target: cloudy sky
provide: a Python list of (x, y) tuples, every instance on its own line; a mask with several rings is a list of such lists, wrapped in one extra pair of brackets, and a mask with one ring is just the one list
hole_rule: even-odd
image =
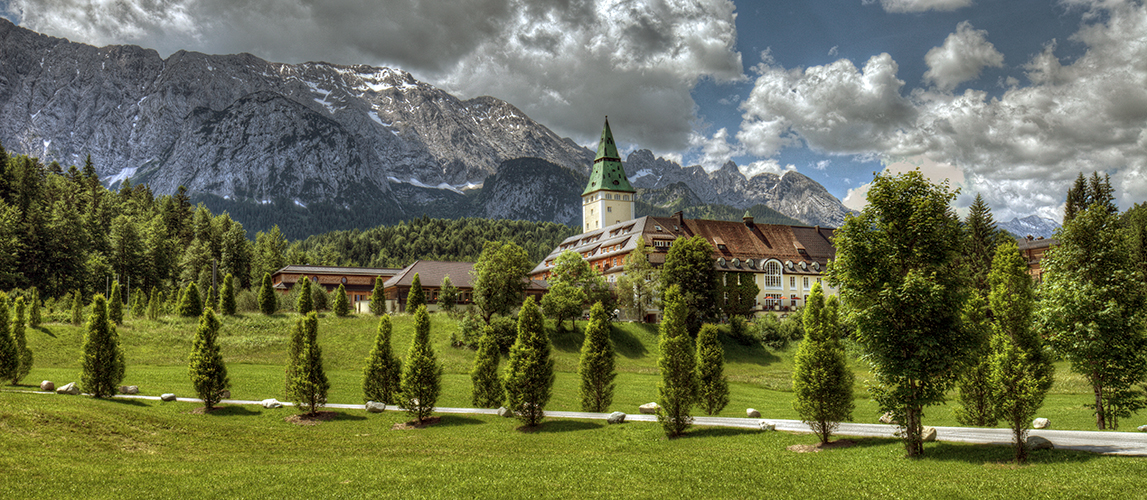
[(463, 97), (491, 95), (511, 102), (559, 133), (591, 146), (606, 114), (620, 143), (690, 164), (716, 168), (731, 158), (747, 173), (795, 169), (817, 180), (852, 207), (862, 203), (864, 186), (876, 171), (918, 168), (961, 189), (958, 206), (967, 206), (976, 192), (985, 195), (1000, 221), (1035, 213), (1059, 220), (1066, 189), (1079, 172), (1109, 173), (1123, 209), (1147, 199), (1147, 7), (1139, 0), (737, 0), (0, 0), (3, 16), (30, 29), (90, 44), (137, 44), (157, 49), (164, 57), (179, 48), (211, 53), (248, 52), (269, 60), (285, 62), (322, 61), (399, 67)]

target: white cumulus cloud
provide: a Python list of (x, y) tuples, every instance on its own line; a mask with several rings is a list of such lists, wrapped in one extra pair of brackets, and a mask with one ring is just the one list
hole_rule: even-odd
[(987, 31), (974, 29), (968, 21), (962, 21), (957, 27), (957, 31), (949, 35), (942, 46), (933, 48), (926, 53), (925, 60), (929, 68), (924, 75), (924, 80), (934, 84), (938, 89), (950, 91), (961, 83), (977, 79), (985, 67), (1003, 67), (1004, 55), (996, 50), (993, 44), (987, 41)]
[(880, 0), (880, 4), (885, 11), (891, 13), (917, 13), (929, 11), (952, 11), (973, 5), (972, 0)]

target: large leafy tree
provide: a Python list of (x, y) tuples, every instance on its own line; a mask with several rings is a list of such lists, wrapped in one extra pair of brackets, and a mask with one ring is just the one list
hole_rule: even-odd
[(221, 324), (211, 307), (207, 307), (201, 316), (189, 357), (189, 373), (192, 384), (199, 398), (203, 400), (206, 408), (209, 411), (222, 400), (222, 391), (230, 387), (230, 383), (217, 340), (218, 334)]
[(546, 295), (542, 296), (541, 305), (547, 316), (554, 318), (557, 327), (562, 329), (564, 320), (571, 320), (571, 329), (573, 320), (581, 315), (586, 297), (584, 290), (572, 284), (562, 281), (550, 283)]
[(802, 419), (820, 439), (822, 444), (827, 444), (841, 421), (850, 420), (854, 407), (852, 389), (854, 377), (848, 366), (843, 348), (840, 343), (839, 322), (834, 309), (826, 306), (821, 284), (815, 283), (802, 316), (806, 336), (797, 348), (792, 376), (794, 397), (793, 406)]
[(606, 412), (612, 402), (615, 387), (614, 380), (616, 376), (615, 363), (615, 354), (610, 334), (612, 326), (603, 305), (599, 302), (592, 306), (583, 344), (581, 348), (578, 370), (581, 381), (579, 392), (582, 410), (588, 412)]
[(1045, 263), (1038, 316), (1041, 327), (1055, 349), (1071, 364), (1073, 371), (1084, 376), (1093, 388), (1094, 400), (1090, 407), (1095, 409), (1097, 429), (1117, 428), (1119, 419), (1128, 417), (1145, 406), (1144, 393), (1138, 388), (1147, 373), (1147, 336), (1144, 331), (1144, 307), (1147, 302), (1147, 291), (1142, 284), (1139, 270), (1125, 241), (1115, 214), (1104, 205), (1094, 203), (1067, 222), (1055, 235), (1059, 245), (1049, 251)]
[(665, 262), (660, 273), (662, 290), (674, 285), (678, 286), (686, 311), (686, 326), (691, 335), (696, 334), (705, 320), (716, 318), (718, 312), (720, 284), (712, 256), (713, 247), (705, 237), (698, 235), (691, 238), (680, 237), (675, 240), (666, 256)]
[(755, 273), (722, 273), (722, 311), (729, 317), (739, 316), (743, 318), (752, 315), (752, 309), (756, 306), (756, 298), (760, 291), (755, 281)]
[(594, 303), (600, 302), (608, 309), (612, 307), (613, 297), (603, 276), (576, 252), (567, 249), (557, 257), (551, 270), (547, 283), (552, 284), (563, 283), (580, 290), (585, 294), (581, 305), (588, 306)]
[(401, 388), (401, 362), (393, 352), (391, 345), (392, 325), (391, 316), (384, 314), (379, 321), (375, 342), (369, 355), (363, 375), (363, 384), (364, 400), (379, 402), (386, 404), (398, 404)]
[(439, 289), (438, 302), (439, 308), (446, 313), (452, 313), (457, 303), (459, 294), (458, 288), (453, 285), (449, 275), (443, 277), (441, 288)]
[(857, 216), (851, 216), (835, 234), (837, 259), (830, 267), (830, 278), (840, 283), (841, 296), (856, 329), (855, 336), (875, 375), (871, 391), (881, 411), (891, 412), (903, 428), (904, 443), (909, 456), (923, 455), (922, 420), (924, 407), (942, 403), (978, 340), (961, 325), (960, 310), (966, 296), (959, 256), (964, 245), (959, 220), (948, 205), (955, 196), (945, 184), (931, 185), (918, 170), (899, 175), (877, 175), (867, 195), (868, 206)]
[(414, 313), (415, 333), (403, 367), (401, 383), (402, 392), (400, 406), (405, 409), (410, 416), (420, 423), (429, 417), (439, 396), (441, 386), (442, 366), (438, 363), (429, 339), (430, 329), (430, 318), (425, 306), (420, 306)]
[(630, 315), (640, 321), (645, 321), (645, 311), (653, 306), (660, 288), (660, 271), (649, 262), (649, 256), (653, 250), (645, 241), (643, 237), (639, 236), (633, 251), (625, 257), (624, 264), (625, 273), (617, 280), (617, 290), (618, 300), (621, 306), (629, 311)]
[(511, 309), (521, 303), (528, 283), (527, 274), (531, 267), (531, 263), (525, 251), (514, 243), (507, 242), (487, 241), (472, 271), (473, 301), (481, 313), (485, 322), (489, 323), (493, 314), (508, 315)]
[(517, 339), (510, 349), (504, 384), (508, 408), (527, 426), (536, 426), (544, 417), (544, 409), (551, 396), (554, 379), (554, 360), (550, 357), (551, 347), (541, 312), (532, 297), (526, 299), (519, 313)]
[(680, 290), (680, 285), (672, 285), (665, 290), (663, 298), (664, 312), (659, 333), (659, 353), (658, 364), (661, 380), (658, 385), (658, 402), (659, 406), (657, 417), (668, 437), (680, 436), (692, 423), (691, 409), (696, 402), (697, 392), (697, 384), (693, 344), (688, 332), (687, 324), (688, 308)]
[(123, 351), (119, 344), (118, 335), (114, 323), (107, 318), (107, 302), (102, 294), (97, 294), (93, 300), (82, 348), (83, 355), (81, 383), (83, 390), (98, 398), (109, 397), (115, 394), (118, 384), (122, 381), (125, 371), (125, 361)]
[(708, 415), (714, 415), (720, 412), (729, 403), (729, 390), (728, 381), (724, 374), (724, 351), (718, 336), (718, 330), (716, 326), (711, 324), (705, 324), (697, 336), (697, 362), (698, 402), (702, 409)]

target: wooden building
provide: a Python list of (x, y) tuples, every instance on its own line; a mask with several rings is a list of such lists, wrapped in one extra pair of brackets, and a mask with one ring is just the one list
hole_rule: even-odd
[(272, 282), (275, 289), (285, 294), (304, 276), (308, 277), (312, 283), (323, 287), (328, 292), (335, 291), (341, 283), (347, 292), (349, 300), (353, 305), (358, 302), (369, 301), (374, 285), (375, 278), (381, 277), (385, 280), (395, 276), (402, 269), (384, 268), (365, 268), (330, 266), (288, 265), (277, 271), (272, 275)]

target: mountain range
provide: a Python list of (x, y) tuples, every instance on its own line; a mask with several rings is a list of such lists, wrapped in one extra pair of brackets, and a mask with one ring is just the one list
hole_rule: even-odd
[[(225, 209), (251, 229), (262, 229), (280, 217), (295, 237), (336, 228), (371, 226), (419, 216), (457, 217), (465, 215), (580, 223), (580, 192), (592, 163), (593, 151), (558, 135), (507, 102), (489, 96), (463, 100), (397, 69), (322, 63), (285, 64), (265, 61), (250, 54), (212, 55), (180, 51), (164, 59), (154, 50), (129, 45), (95, 47), (33, 32), (0, 18), (0, 144), (10, 151), (68, 165), (83, 163), (89, 156), (97, 172), (109, 187), (126, 180), (148, 184), (156, 194), (173, 194), (180, 185), (214, 210)], [(839, 226), (848, 210), (818, 183), (794, 171), (745, 177), (732, 161), (713, 173), (655, 157), (648, 149), (629, 153), (625, 166), (632, 183), (650, 200), (729, 207), (721, 213), (764, 206), (807, 225)], [(683, 188), (693, 196), (667, 196), (664, 191), (681, 194)]]

